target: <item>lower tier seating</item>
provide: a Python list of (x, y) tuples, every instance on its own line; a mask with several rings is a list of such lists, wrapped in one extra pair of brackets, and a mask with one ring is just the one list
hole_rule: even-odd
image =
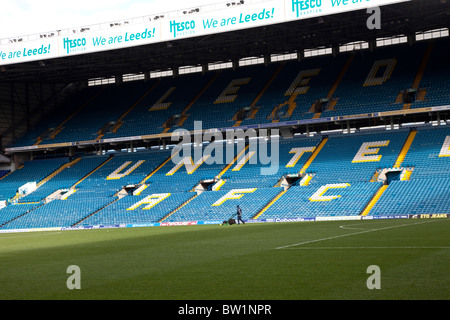
[[(276, 145), (266, 144), (268, 153), (279, 153), (270, 162), (251, 146), (231, 145), (234, 156), (227, 160), (224, 153), (209, 154), (218, 161), (208, 162), (206, 157), (195, 161), (187, 155), (179, 157), (171, 150), (161, 150), (93, 156), (82, 155), (74, 158), (43, 159), (26, 162), (23, 166), (0, 179), (0, 199), (5, 206), (0, 211), (0, 229), (63, 227), (86, 225), (141, 224), (162, 222), (205, 221), (224, 221), (235, 214), (237, 204), (243, 209), (243, 219), (281, 219), (342, 216), (450, 213), (450, 127), (423, 126), (419, 128), (301, 137), (282, 140)], [(42, 182), (35, 191), (25, 195), (17, 195), (16, 190), (26, 182)], [(226, 147), (226, 143), (216, 142), (215, 148)], [(270, 165), (278, 170), (263, 173)], [(208, 150), (210, 146), (203, 146), (203, 154)]]

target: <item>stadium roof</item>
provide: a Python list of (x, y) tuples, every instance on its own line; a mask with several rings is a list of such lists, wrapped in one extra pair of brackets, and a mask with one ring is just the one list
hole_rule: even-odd
[(105, 77), (158, 70), (176, 69), (181, 66), (201, 65), (209, 62), (237, 60), (241, 58), (299, 51), (325, 46), (335, 46), (356, 41), (373, 41), (378, 38), (400, 35), (414, 36), (416, 32), (448, 27), (450, 23), (450, 4), (445, 0), (417, 0), (382, 7), (382, 24), (380, 30), (370, 30), (365, 26), (369, 16), (365, 10), (351, 12), (250, 29), (179, 40), (136, 47), (34, 62), (3, 66), (0, 72), (0, 82), (53, 82), (66, 83), (86, 80), (90, 78)]

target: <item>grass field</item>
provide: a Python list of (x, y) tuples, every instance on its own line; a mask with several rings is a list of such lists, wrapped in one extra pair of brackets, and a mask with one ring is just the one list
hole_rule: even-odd
[[(0, 234), (0, 299), (148, 299), (231, 300), (376, 299), (450, 299), (450, 223), (449, 219), (391, 220), (275, 223), (222, 226), (217, 225), (85, 230), (73, 231)], [(68, 290), (66, 282), (71, 275), (66, 272), (69, 265), (78, 265), (81, 272), (81, 289)], [(366, 284), (368, 278), (367, 267), (377, 265), (380, 269), (380, 289), (369, 290)]]

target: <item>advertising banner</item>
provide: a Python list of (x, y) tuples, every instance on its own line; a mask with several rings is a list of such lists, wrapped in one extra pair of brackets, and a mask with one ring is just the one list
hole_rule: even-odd
[(59, 57), (58, 48), (58, 38), (48, 38), (44, 40), (27, 41), (14, 43), (6, 45), (0, 45), (0, 65), (5, 65), (9, 64), (22, 63), (39, 60), (50, 59)]
[(0, 44), (0, 66), (4, 65), (70, 56), (151, 44), (155, 43), (215, 34), (305, 19), (403, 2), (411, 0), (268, 0), (259, 2), (251, 3), (228, 7), (224, 5), (223, 9), (186, 15), (165, 18), (137, 24), (127, 24), (104, 29), (73, 33), (59, 34), (49, 38), (46, 37), (34, 40), (26, 40), (18, 42), (10, 41), (6, 44)]
[(410, 0), (285, 0), (285, 22), (290, 21), (297, 20), (342, 13), (345, 12), (365, 9), (373, 7), (378, 7), (386, 5), (409, 1)]
[(161, 41), (161, 36), (160, 23), (152, 22), (144, 24), (133, 25), (125, 27), (119, 27), (92, 32), (84, 33), (79, 33), (72, 35), (58, 37), (58, 52), (60, 57), (86, 53), (91, 53), (95, 52), (119, 49), (129, 47), (155, 43)]
[(167, 40), (172, 40), (191, 37), (207, 35), (217, 33), (227, 32), (273, 24), (284, 22), (284, 6), (282, 1), (267, 1), (265, 2), (240, 6), (222, 10), (213, 11), (208, 13), (170, 19), (161, 20), (162, 39)]

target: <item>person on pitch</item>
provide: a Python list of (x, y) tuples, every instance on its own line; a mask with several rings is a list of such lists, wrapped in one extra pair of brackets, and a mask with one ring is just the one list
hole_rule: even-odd
[(239, 206), (238, 204), (237, 206), (237, 211), (236, 216), (237, 214), (237, 221), (239, 225), (241, 221), (244, 225), (245, 223), (242, 219), (242, 210)]

